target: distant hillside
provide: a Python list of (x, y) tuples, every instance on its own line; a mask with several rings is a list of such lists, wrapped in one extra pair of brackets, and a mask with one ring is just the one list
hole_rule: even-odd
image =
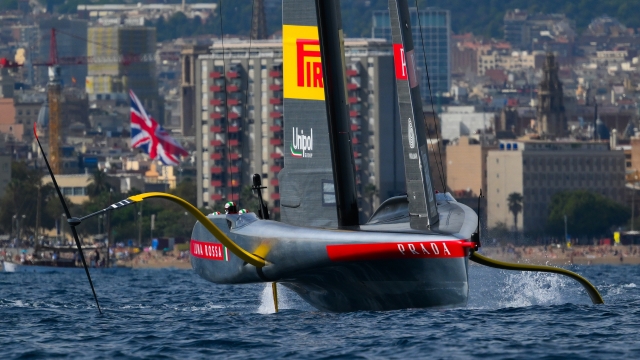
[[(640, 0), (539, 0), (535, 1), (525, 0), (433, 0), (429, 1), (418, 0), (419, 8), (434, 6), (451, 10), (452, 28), (455, 33), (473, 32), (475, 34), (501, 38), (504, 13), (508, 10), (518, 8), (534, 13), (566, 13), (568, 17), (576, 21), (578, 30), (584, 30), (593, 18), (606, 14), (616, 18), (629, 27), (636, 28), (640, 27), (640, 19), (634, 10), (640, 8)], [(386, 9), (388, 5), (388, 0), (342, 0), (343, 26), (348, 37), (369, 37), (371, 33), (372, 11)], [(225, 34), (238, 34), (247, 35), (250, 29), (252, 0), (222, 0), (223, 25)], [(217, 26), (204, 25), (202, 29), (197, 23), (190, 26), (177, 25), (164, 31), (162, 39), (173, 38), (198, 33), (220, 34), (218, 22)], [(281, 28), (281, 0), (265, 0), (267, 12), (268, 32), (273, 33)], [(75, 12), (76, 6), (82, 3), (115, 3), (124, 1), (92, 0), (53, 0), (58, 11), (65, 13)], [(14, 7), (16, 0), (0, 0), (0, 6)], [(189, 2), (219, 3), (219, 1), (203, 0), (188, 1)], [(415, 1), (409, 0), (410, 4), (415, 6)]]

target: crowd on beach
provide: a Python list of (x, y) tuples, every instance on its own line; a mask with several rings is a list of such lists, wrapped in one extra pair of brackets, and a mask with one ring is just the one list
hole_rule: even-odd
[(575, 245), (568, 247), (560, 245), (530, 246), (516, 246), (512, 244), (508, 244), (503, 246), (489, 247), (484, 247), (481, 252), (487, 255), (487, 256), (509, 260), (524, 261), (531, 260), (533, 261), (548, 260), (564, 261), (570, 264), (577, 260), (585, 260), (587, 265), (595, 262), (620, 263), (626, 263), (631, 259), (634, 264), (640, 262), (640, 245)]

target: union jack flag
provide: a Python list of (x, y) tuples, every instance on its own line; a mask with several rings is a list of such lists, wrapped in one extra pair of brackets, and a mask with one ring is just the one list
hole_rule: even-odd
[(131, 107), (131, 144), (132, 148), (141, 148), (154, 160), (158, 158), (166, 165), (179, 165), (180, 161), (179, 156), (187, 156), (188, 152), (159, 125), (151, 116), (147, 114), (140, 101), (131, 89), (130, 91)]

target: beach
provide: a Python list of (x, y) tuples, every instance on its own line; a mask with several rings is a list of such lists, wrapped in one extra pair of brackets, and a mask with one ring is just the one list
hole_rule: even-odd
[(573, 265), (636, 265), (640, 264), (640, 246), (636, 245), (621, 245), (617, 246), (605, 245), (597, 246), (575, 245), (570, 248), (559, 248), (555, 245), (539, 246), (519, 246), (507, 245), (491, 247), (491, 246), (482, 247), (480, 253), (493, 259), (510, 262), (525, 263), (540, 265), (554, 265), (558, 266)]

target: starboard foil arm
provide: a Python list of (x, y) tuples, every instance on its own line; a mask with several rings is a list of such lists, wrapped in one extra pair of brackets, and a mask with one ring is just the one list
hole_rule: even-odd
[(532, 271), (545, 272), (554, 273), (567, 276), (579, 282), (584, 288), (590, 297), (593, 304), (604, 304), (604, 301), (596, 288), (586, 279), (578, 274), (565, 269), (549, 266), (522, 264), (508, 263), (492, 259), (479, 254), (475, 251), (472, 251), (469, 259), (477, 263), (490, 267), (507, 270)]

